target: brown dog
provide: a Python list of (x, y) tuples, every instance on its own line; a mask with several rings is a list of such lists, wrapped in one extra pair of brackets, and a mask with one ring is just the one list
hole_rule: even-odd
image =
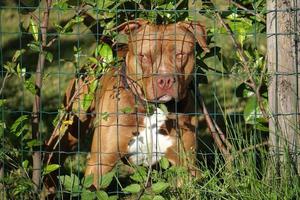
[[(95, 127), (91, 149), (91, 153), (86, 170), (85, 175), (94, 174), (94, 186), (97, 187), (99, 177), (112, 170), (119, 159), (126, 157), (132, 162), (137, 164), (152, 165), (164, 156), (174, 165), (185, 165), (192, 171), (195, 154), (196, 138), (195, 132), (197, 123), (196, 117), (192, 114), (196, 112), (194, 98), (188, 90), (188, 86), (191, 81), (195, 63), (195, 39), (206, 52), (206, 33), (203, 25), (198, 23), (182, 22), (166, 25), (156, 25), (144, 20), (136, 20), (124, 23), (117, 28), (120, 32), (128, 35), (128, 49), (125, 64), (121, 69), (113, 69), (101, 77), (99, 87), (96, 93), (94, 102), (96, 115), (94, 122)], [(151, 113), (148, 108), (159, 103), (164, 103), (168, 108), (169, 113), (164, 113), (160, 108), (154, 108)]]

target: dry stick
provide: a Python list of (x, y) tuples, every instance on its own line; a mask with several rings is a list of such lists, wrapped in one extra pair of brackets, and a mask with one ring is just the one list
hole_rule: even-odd
[(251, 71), (249, 66), (248, 65), (246, 56), (245, 56), (241, 47), (233, 36), (234, 34), (232, 31), (222, 18), (219, 12), (216, 12), (216, 15), (223, 27), (224, 27), (226, 31), (229, 35), (238, 53), (241, 60), (243, 66), (245, 70), (249, 73), (249, 77), (250, 83), (246, 81), (244, 81), (245, 84), (252, 88), (255, 92), (257, 98), (258, 104), (262, 113), (265, 118), (268, 118), (268, 115), (266, 111), (263, 106), (262, 98), (260, 94), (261, 82), (258, 86), (255, 82), (251, 74)]
[(227, 147), (227, 148), (229, 151), (232, 150), (233, 146), (232, 145), (228, 140), (223, 132), (215, 121), (213, 120), (214, 125), (216, 129), (217, 130), (220, 137), (222, 141), (223, 142), (224, 142)]
[[(39, 114), (40, 116), (41, 99), (42, 77), (42, 73), (44, 68), (45, 60), (45, 52), (43, 51), (47, 41), (47, 31), (49, 19), (50, 9), (52, 2), (52, 0), (47, 0), (46, 3), (46, 9), (43, 14), (43, 17), (41, 27), (41, 50), (39, 54), (38, 63), (36, 69), (36, 83), (35, 81), (36, 92), (33, 105), (32, 116), (31, 115), (32, 121), (32, 139), (36, 139), (40, 138), (40, 132), (39, 128), (40, 122)], [(33, 161), (33, 167), (32, 180), (34, 184), (34, 188), (37, 193), (41, 182), (41, 153), (40, 151), (36, 151), (34, 150), (32, 155)]]
[[(215, 123), (210, 116), (210, 115), (202, 98), (200, 95), (197, 95), (198, 97), (203, 110), (204, 115), (209, 129), (212, 137), (214, 140), (219, 150), (221, 151), (226, 162), (230, 164), (233, 158), (229, 151), (224, 144), (221, 139), (218, 130), (220, 128), (216, 128), (214, 124), (216, 124)], [(229, 143), (229, 141), (226, 141), (226, 143)], [(232, 145), (230, 144), (229, 146), (231, 147)], [(226, 138), (223, 139), (227, 140)], [(228, 165), (230, 166), (232, 165)]]
[(250, 151), (256, 149), (260, 147), (269, 146), (269, 142), (268, 141), (264, 141), (264, 142), (257, 144), (255, 144), (255, 145), (244, 148), (236, 152), (236, 153), (241, 154), (239, 153), (244, 153), (248, 151)]
[[(59, 119), (57, 124), (55, 128), (52, 133), (52, 134), (47, 143), (46, 146), (51, 146), (49, 145), (53, 142), (56, 137), (60, 135), (60, 134), (59, 130), (62, 124), (62, 123), (67, 116), (68, 113), (65, 112)], [(81, 95), (80, 91), (84, 86), (89, 84), (95, 80), (97, 78), (94, 78), (89, 81), (81, 85), (76, 91), (73, 95), (68, 104), (65, 108), (66, 111), (70, 110), (70, 108), (76, 98), (80, 95)], [(59, 143), (63, 135), (61, 135), (56, 142), (52, 149), (55, 149)], [(53, 155), (53, 152), (51, 152), (46, 163), (49, 164)]]

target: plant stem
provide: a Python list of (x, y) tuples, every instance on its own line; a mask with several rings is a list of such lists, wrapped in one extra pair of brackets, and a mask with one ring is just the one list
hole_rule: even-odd
[(236, 6), (236, 7), (241, 9), (254, 16), (259, 19), (263, 22), (265, 23), (266, 21), (266, 19), (259, 14), (253, 11), (248, 9), (242, 5), (236, 2), (231, 0), (227, 0), (228, 2), (229, 3), (230, 3)]
[(0, 91), (0, 95), (1, 95), (5, 86), (7, 80), (10, 74), (7, 72), (6, 71), (5, 77), (4, 77)]
[[(231, 168), (231, 164), (233, 160), (233, 158), (229, 151), (232, 147), (231, 143), (225, 138), (225, 136), (217, 125), (215, 121), (213, 121), (209, 114), (205, 104), (200, 94), (197, 94), (197, 97), (202, 107), (203, 113), (205, 117), (206, 122), (210, 131), (212, 137), (218, 148), (221, 152), (225, 161), (228, 165), (227, 165), (229, 169)], [(226, 147), (224, 144), (224, 143), (227, 145)]]
[[(244, 69), (250, 75), (248, 76), (249, 82), (245, 81), (243, 82), (247, 85), (254, 91), (258, 102), (259, 107), (262, 113), (265, 118), (268, 118), (268, 115), (263, 105), (263, 100), (260, 93), (260, 89), (262, 84), (262, 82), (260, 82), (258, 85), (255, 81), (252, 76), (252, 73), (250, 68), (248, 64), (248, 60), (243, 52), (243, 50), (241, 46), (236, 40), (234, 36), (234, 34), (230, 28), (225, 22), (222, 18), (219, 12), (216, 12), (216, 15), (221, 24), (229, 35), (238, 53), (241, 60), (241, 63)], [(260, 75), (262, 76), (265, 74), (263, 73)], [(262, 80), (263, 77), (261, 77), (261, 81)]]
[[(3, 180), (4, 176), (4, 163), (2, 160), (0, 163), (0, 180)], [(4, 190), (5, 192), (4, 187), (4, 186), (1, 182), (0, 184), (0, 197), (4, 195)]]
[[(32, 121), (32, 139), (40, 139), (40, 131), (39, 127), (40, 123), (40, 117), (41, 99), (42, 79), (42, 75), (45, 63), (45, 56), (44, 47), (46, 47), (47, 41), (47, 31), (49, 19), (50, 9), (52, 2), (52, 0), (46, 0), (46, 7), (44, 12), (43, 15), (41, 27), (41, 46), (36, 69), (36, 79), (35, 83), (36, 93), (34, 99), (32, 113), (32, 117), (31, 115)], [(40, 149), (38, 149), (34, 148), (32, 157), (33, 159), (33, 167), (32, 180), (35, 186), (35, 191), (38, 192), (39, 187), (41, 183), (41, 153)]]

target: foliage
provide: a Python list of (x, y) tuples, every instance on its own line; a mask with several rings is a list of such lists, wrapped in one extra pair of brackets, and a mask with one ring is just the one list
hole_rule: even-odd
[[(122, 61), (116, 49), (118, 45), (127, 43), (127, 37), (116, 32), (113, 28), (126, 21), (138, 18), (144, 18), (154, 23), (172, 23), (182, 20), (194, 20), (206, 23), (210, 53), (205, 54), (199, 50), (197, 54), (196, 85), (214, 110), (221, 113), (222, 120), (226, 126), (227, 133), (236, 150), (235, 161), (232, 171), (228, 172), (223, 161), (214, 148), (209, 151), (215, 155), (213, 164), (200, 166), (203, 176), (200, 180), (190, 177), (186, 170), (172, 165), (165, 159), (161, 159), (158, 170), (133, 165), (134, 173), (129, 175), (130, 181), (123, 185), (118, 181), (118, 171), (112, 171), (99, 179), (100, 190), (91, 192), (92, 176), (82, 177), (81, 171), (75, 167), (61, 166), (57, 164), (42, 166), (42, 177), (56, 170), (67, 171), (59, 176), (60, 184), (63, 189), (56, 197), (64, 199), (65, 195), (83, 199), (116, 199), (120, 197), (108, 192), (108, 188), (116, 181), (124, 198), (157, 199), (235, 199), (250, 199), (254, 196), (263, 195), (261, 199), (290, 198), (296, 198), (299, 194), (298, 182), (290, 188), (288, 182), (283, 181), (277, 191), (272, 188), (275, 181), (269, 179), (265, 171), (268, 166), (267, 161), (256, 164), (257, 160), (267, 160), (264, 149), (243, 154), (239, 150), (244, 147), (256, 145), (267, 137), (268, 128), (265, 114), (268, 113), (267, 96), (268, 76), (266, 72), (266, 47), (265, 24), (266, 2), (262, 0), (233, 1), (237, 4), (231, 4), (224, 0), (198, 1), (189, 1), (157, 0), (153, 1), (127, 0), (116, 1), (110, 0), (53, 0), (47, 44), (43, 46), (41, 36), (41, 14), (45, 9), (45, 1), (27, 0), (20, 0), (18, 5), (10, 3), (1, 9), (7, 10), (11, 7), (17, 7), (21, 19), (19, 27), (22, 32), (22, 46), (9, 49), (3, 58), (3, 70), (0, 105), (3, 116), (0, 120), (1, 158), (5, 171), (4, 177), (0, 177), (5, 189), (4, 197), (8, 199), (15, 198), (31, 199), (38, 198), (40, 194), (34, 193), (34, 186), (31, 180), (32, 168), (32, 154), (34, 149), (44, 150), (43, 145), (53, 129), (52, 121), (57, 124), (60, 116), (49, 115), (45, 113), (65, 113), (61, 106), (61, 96), (66, 87), (67, 80), (74, 76), (80, 77), (89, 76), (92, 80), (87, 87), (89, 91), (80, 102), (80, 109), (86, 111), (90, 106), (98, 84), (97, 78), (111, 66), (119, 67)], [(46, 56), (46, 67), (43, 73), (44, 85), (42, 89), (44, 110), (40, 114), (43, 121), (39, 126), (44, 127), (41, 131), (42, 138), (32, 139), (30, 115), (26, 112), (32, 105), (34, 96), (37, 92), (33, 72), (37, 62), (36, 56), (41, 52)], [(242, 114), (241, 120), (231, 120), (236, 111)], [(66, 78), (56, 80), (54, 73), (62, 73)], [(132, 108), (124, 108), (123, 113), (130, 113)], [(182, 187), (177, 187), (177, 180), (183, 181)], [(102, 113), (104, 120), (109, 113)], [(207, 80), (210, 85), (201, 85)], [(3, 43), (10, 45), (10, 39)], [(61, 122), (68, 126), (68, 120)], [(239, 9), (238, 4), (246, 9)], [(257, 165), (261, 167), (257, 173)]]

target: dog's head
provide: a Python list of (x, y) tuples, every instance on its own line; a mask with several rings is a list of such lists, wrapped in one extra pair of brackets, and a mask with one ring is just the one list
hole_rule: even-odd
[(128, 51), (126, 57), (127, 75), (134, 83), (136, 88), (138, 88), (138, 95), (143, 99), (153, 102), (167, 102), (173, 99), (179, 100), (185, 97), (188, 86), (191, 80), (195, 62), (195, 40), (206, 52), (208, 49), (206, 43), (206, 34), (205, 27), (199, 23), (193, 22), (181, 22), (165, 25), (158, 25), (152, 24), (145, 20), (137, 19), (137, 20), (126, 22), (120, 25), (117, 29), (122, 33), (128, 35)]

